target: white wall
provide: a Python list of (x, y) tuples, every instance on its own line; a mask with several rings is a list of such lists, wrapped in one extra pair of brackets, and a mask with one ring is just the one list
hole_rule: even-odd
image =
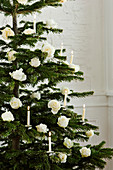
[[(112, 91), (113, 87), (113, 66), (112, 68), (113, 60), (112, 54), (113, 52), (112, 48), (113, 34), (112, 30), (113, 24), (111, 27), (113, 12), (113, 4), (112, 0), (107, 1), (101, 0), (78, 0), (74, 1), (68, 2), (63, 5), (63, 9), (56, 10), (52, 9), (50, 10), (51, 15), (59, 24), (63, 26), (64, 31), (63, 35), (60, 40), (58, 38), (56, 43), (52, 36), (52, 43), (58, 46), (63, 40), (64, 45), (67, 49), (68, 60), (69, 62), (71, 48), (72, 50), (73, 48), (75, 57), (74, 58), (74, 63), (79, 64), (82, 70), (85, 74), (84, 75), (85, 81), (81, 83), (82, 82), (73, 82), (69, 87), (76, 90), (81, 91), (94, 90), (95, 92), (94, 96), (88, 97), (84, 99), (76, 99), (72, 101), (76, 108), (75, 110), (81, 113), (82, 111), (82, 104), (85, 103), (87, 107), (86, 112), (86, 117), (91, 122), (99, 126), (100, 136), (98, 137), (95, 136), (90, 142), (93, 144), (97, 144), (103, 140), (107, 141), (106, 142), (106, 146), (113, 147), (113, 135), (112, 131), (113, 127), (112, 122), (113, 119), (112, 114), (113, 107), (112, 103), (113, 99), (112, 97), (113, 95)], [(110, 162), (108, 162), (108, 166), (104, 169), (110, 170), (113, 169), (113, 160)]]
[[(108, 99), (108, 135), (109, 133), (108, 138), (108, 142), (110, 147), (113, 147), (113, 122), (112, 124), (113, 120), (113, 47), (112, 49), (113, 41), (113, 2), (112, 0), (108, 0), (106, 3), (106, 0), (104, 0), (104, 9), (105, 19), (105, 23), (104, 27), (105, 27), (104, 33), (105, 37), (105, 48), (104, 52), (106, 61), (106, 92)], [(113, 169), (113, 159), (111, 162), (110, 160), (109, 168), (112, 169)]]
[[(79, 91), (85, 91), (94, 90), (94, 94), (93, 96), (81, 99), (75, 99), (71, 102), (76, 106), (75, 111), (81, 114), (82, 112), (82, 106), (84, 102), (86, 105), (86, 117), (90, 122), (99, 126), (100, 136), (98, 137), (94, 136), (89, 142), (93, 144), (97, 144), (103, 140), (107, 141), (106, 142), (106, 146), (113, 147), (113, 135), (112, 131), (113, 127), (112, 122), (113, 118), (112, 116), (113, 104), (112, 106), (113, 97), (112, 99), (113, 93), (112, 91), (113, 87), (113, 56), (112, 58), (113, 52), (112, 48), (113, 34), (113, 23), (111, 26), (113, 15), (113, 4), (112, 0), (77, 0), (73, 1), (68, 1), (63, 4), (63, 8), (59, 8), (55, 9), (53, 8), (49, 8), (45, 9), (39, 18), (45, 20), (49, 18), (53, 19), (58, 23), (59, 27), (63, 28), (64, 31), (62, 35), (55, 35), (50, 34), (48, 41), (54, 45), (54, 46), (59, 48), (62, 41), (64, 44), (64, 48), (66, 48), (67, 60), (70, 61), (71, 50), (74, 50), (74, 64), (79, 64), (84, 74), (85, 82), (79, 82), (73, 81), (72, 84), (68, 83), (67, 84), (70, 88)], [(109, 170), (113, 169), (113, 161), (109, 162), (105, 169)]]
[[(81, 114), (82, 112), (82, 106), (84, 102), (86, 105), (86, 117), (90, 122), (95, 124), (99, 126), (100, 133), (99, 137), (94, 136), (90, 142), (93, 144), (97, 144), (103, 140), (107, 142), (106, 146), (113, 147), (113, 132), (112, 134), (113, 127), (112, 123), (113, 119), (112, 113), (113, 109), (113, 66), (112, 68), (113, 62), (113, 56), (112, 58), (113, 52), (112, 48), (113, 36), (113, 26), (112, 22), (113, 14), (113, 0), (77, 0), (73, 1), (68, 1), (64, 3), (62, 8), (56, 8), (49, 7), (42, 10), (42, 14), (37, 16), (37, 21), (42, 20), (46, 20), (50, 18), (54, 19), (58, 23), (59, 27), (64, 29), (64, 33), (59, 35), (49, 34), (48, 41), (57, 48), (59, 48), (62, 41), (64, 44), (64, 46), (67, 50), (65, 54), (67, 54), (67, 60), (70, 61), (71, 50), (74, 50), (74, 63), (80, 65), (81, 69), (84, 73), (85, 82), (79, 82), (73, 81), (71, 85), (67, 83), (69, 87), (77, 91), (85, 91), (94, 90), (94, 95), (90, 97), (79, 99), (72, 100), (72, 102), (76, 107), (75, 111)], [(0, 26), (7, 23), (9, 19), (5, 19), (1, 17)], [(107, 170), (113, 169), (113, 164), (111, 160), (110, 168), (106, 167)], [(32, 16), (26, 19), (34, 20)]]

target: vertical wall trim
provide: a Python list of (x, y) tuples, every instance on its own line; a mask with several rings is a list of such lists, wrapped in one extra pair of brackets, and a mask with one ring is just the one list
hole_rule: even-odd
[[(108, 102), (108, 143), (109, 147), (113, 147), (113, 132), (112, 134), (113, 127), (112, 123), (113, 119), (113, 86), (112, 88), (113, 84), (113, 68), (112, 64), (113, 60), (113, 47), (112, 49), (113, 43), (113, 11), (113, 1), (111, 0), (104, 0), (103, 3), (104, 22), (104, 49), (105, 66), (105, 72), (106, 90), (106, 94)], [(113, 169), (113, 162), (112, 160), (109, 164), (109, 170)]]

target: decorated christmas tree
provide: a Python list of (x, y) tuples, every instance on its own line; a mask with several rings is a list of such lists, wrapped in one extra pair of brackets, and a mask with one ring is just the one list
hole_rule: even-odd
[[(65, 50), (62, 45), (59, 49), (55, 49), (48, 41), (47, 36), (45, 37), (45, 32), (48, 36), (49, 32), (61, 34), (63, 30), (58, 28), (56, 23), (51, 19), (46, 22), (37, 22), (33, 14), (36, 13), (40, 13), (42, 8), (49, 6), (56, 7), (61, 6), (64, 1), (60, 0), (0, 0), (0, 12), (6, 16), (10, 15), (12, 18), (12, 25), (7, 24), (7, 25), (0, 28), (1, 39), (0, 40), (0, 115), (0, 140), (1, 144), (0, 149), (0, 170), (62, 170), (64, 169), (69, 170), (73, 169), (86, 170), (86, 169), (91, 170), (98, 168), (103, 169), (106, 163), (105, 158), (111, 159), (113, 154), (113, 149), (102, 147), (106, 143), (103, 141), (97, 145), (91, 146), (93, 145), (81, 146), (80, 141), (86, 141), (94, 135), (98, 135), (98, 127), (88, 123), (88, 120), (85, 119), (85, 105), (83, 105), (83, 113), (79, 114), (75, 113), (74, 107), (69, 100), (73, 97), (84, 97), (93, 94), (93, 91), (79, 93), (64, 86), (60, 89), (56, 84), (63, 82), (72, 82), (72, 80), (83, 80), (83, 72), (80, 71), (79, 65), (73, 64), (73, 52), (72, 52), (70, 64), (66, 61)], [(18, 15), (26, 16), (27, 20), (18, 21)], [(29, 14), (33, 16), (34, 18), (33, 22), (29, 22)]]

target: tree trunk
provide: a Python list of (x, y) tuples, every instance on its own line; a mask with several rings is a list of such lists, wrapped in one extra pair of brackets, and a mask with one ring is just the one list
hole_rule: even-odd
[(20, 148), (19, 141), (20, 137), (19, 136), (15, 136), (17, 137), (12, 138), (12, 149), (15, 150), (19, 150)]
[[(17, 4), (14, 4), (15, 9), (14, 10), (13, 17), (12, 15), (13, 19), (13, 30), (15, 34), (15, 36), (18, 32), (17, 25), (17, 14), (16, 9), (17, 11)], [(16, 95), (14, 96), (18, 98), (19, 96), (19, 87), (18, 82), (15, 81), (15, 86), (13, 92), (13, 94)], [(17, 62), (15, 62), (16, 67), (17, 66)]]
[[(13, 18), (13, 30), (16, 36), (17, 32), (18, 34), (17, 23), (17, 16), (16, 9), (17, 11), (17, 6), (18, 5), (14, 4), (14, 8), (15, 8), (12, 16)], [(12, 139), (12, 149), (15, 150), (19, 150), (20, 148), (19, 141), (20, 143), (19, 139), (20, 141), (20, 137), (18, 135), (13, 138)], [(15, 86), (13, 90), (13, 92), (14, 96), (18, 98), (19, 96), (19, 86), (17, 81), (15, 81)], [(15, 62), (16, 68), (17, 66), (17, 62)]]
[(19, 87), (18, 82), (15, 81), (15, 88), (14, 86), (13, 92), (14, 96), (18, 98), (19, 96)]
[(13, 28), (15, 35), (18, 33), (17, 24), (17, 11), (16, 13), (17, 9), (17, 5), (15, 3), (14, 7), (15, 7), (13, 14)]

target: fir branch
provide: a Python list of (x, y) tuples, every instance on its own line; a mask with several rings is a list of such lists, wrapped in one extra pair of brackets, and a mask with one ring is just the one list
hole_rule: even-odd
[(17, 14), (27, 14), (40, 10), (45, 7), (48, 6), (56, 6), (54, 7), (59, 6), (61, 6), (61, 4), (56, 3), (56, 0), (51, 1), (53, 0), (49, 1), (51, 0), (47, 1), (42, 1), (36, 2), (29, 6), (29, 5), (24, 6), (23, 10), (21, 5), (21, 8), (19, 9), (18, 7)]
[(94, 92), (92, 91), (88, 91), (90, 92), (73, 92), (70, 94), (68, 95), (71, 97), (76, 97), (74, 96), (79, 97), (84, 97), (89, 96), (94, 94)]

